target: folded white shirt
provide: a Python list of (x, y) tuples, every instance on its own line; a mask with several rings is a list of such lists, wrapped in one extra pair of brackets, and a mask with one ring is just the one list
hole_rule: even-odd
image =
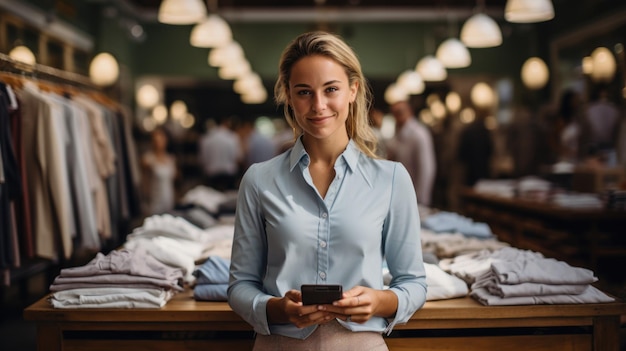
[(162, 307), (174, 295), (174, 291), (162, 289), (144, 289), (122, 288), (81, 288), (56, 292), (50, 295), (49, 302), (56, 308), (88, 308), (123, 307), (121, 308), (136, 307), (140, 308), (145, 307)]
[[(424, 263), (426, 275), (427, 292), (426, 299), (428, 301), (448, 299), (466, 296), (470, 290), (467, 285), (463, 280), (444, 271), (437, 265), (428, 263)], [(383, 271), (383, 281), (386, 286), (391, 282), (391, 275), (386, 267)]]

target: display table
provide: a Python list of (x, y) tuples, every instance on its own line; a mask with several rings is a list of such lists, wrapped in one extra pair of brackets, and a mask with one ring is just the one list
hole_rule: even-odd
[(514, 247), (541, 252), (547, 256), (562, 260), (574, 265), (583, 266), (597, 271), (602, 259), (610, 259), (613, 266), (617, 266), (613, 261), (621, 260), (623, 264), (626, 253), (626, 211), (598, 209), (580, 209), (557, 206), (549, 203), (479, 193), (471, 189), (464, 189), (460, 192), (462, 204), (462, 214), (474, 220), (487, 223), (500, 240), (510, 243)]
[[(588, 350), (619, 351), (620, 314), (626, 314), (626, 302), (603, 304), (565, 305), (541, 305), (498, 307), (482, 306), (470, 297), (428, 302), (411, 319), (406, 325), (398, 325), (390, 337), (386, 338), (390, 350), (548, 350)], [(24, 319), (37, 324), (37, 343), (39, 351), (71, 351), (178, 350), (251, 350), (253, 342), (252, 328), (230, 309), (227, 303), (195, 301), (191, 290), (177, 295), (161, 309), (54, 309), (44, 297), (24, 310)]]

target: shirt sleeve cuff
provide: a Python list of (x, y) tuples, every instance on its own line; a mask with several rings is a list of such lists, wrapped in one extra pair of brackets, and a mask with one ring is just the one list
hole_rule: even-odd
[(254, 317), (255, 315), (254, 331), (259, 334), (264, 335), (269, 335), (271, 334), (267, 317), (267, 304), (271, 296), (267, 295), (261, 295), (253, 302)]

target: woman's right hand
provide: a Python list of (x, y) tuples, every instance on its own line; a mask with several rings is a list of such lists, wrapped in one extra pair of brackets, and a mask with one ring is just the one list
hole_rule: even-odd
[(322, 310), (320, 305), (303, 305), (301, 292), (297, 290), (290, 290), (281, 298), (276, 297), (270, 299), (267, 304), (267, 317), (269, 323), (291, 323), (295, 325), (299, 328), (309, 327), (308, 326), (326, 323), (339, 316), (334, 313)]

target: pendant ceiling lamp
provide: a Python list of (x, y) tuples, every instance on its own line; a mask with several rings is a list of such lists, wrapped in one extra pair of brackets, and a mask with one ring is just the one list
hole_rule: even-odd
[(14, 60), (30, 65), (36, 65), (36, 60), (35, 56), (31, 50), (28, 47), (21, 45), (14, 47), (9, 53), (9, 56)]
[(455, 38), (449, 38), (440, 44), (436, 52), (436, 58), (447, 68), (461, 68), (468, 67), (471, 63), (471, 57), (468, 49), (462, 42)]
[(613, 55), (609, 49), (605, 47), (599, 47), (594, 49), (591, 55), (592, 68), (591, 71), (591, 79), (595, 82), (603, 83), (607, 83), (612, 81), (615, 75), (616, 71), (616, 61)]
[(471, 99), (475, 106), (481, 108), (490, 108), (494, 106), (495, 102), (495, 94), (493, 90), (487, 83), (483, 82), (479, 82), (473, 86), (470, 93)]
[(418, 62), (416, 66), (416, 70), (420, 75), (424, 81), (444, 81), (447, 77), (447, 72), (444, 66), (435, 56), (431, 55), (427, 55)]
[(232, 41), (224, 46), (213, 49), (209, 52), (208, 61), (209, 65), (213, 67), (220, 67), (225, 65), (230, 62), (240, 60), (246, 57), (240, 44), (236, 41)]
[(195, 47), (208, 48), (212, 48), (225, 46), (232, 41), (232, 32), (227, 22), (219, 16), (215, 14), (210, 14), (206, 19), (194, 26), (191, 33), (190, 40), (190, 44)]
[(407, 101), (410, 94), (401, 86), (396, 83), (391, 83), (386, 89), (384, 94), (384, 98), (387, 104), (391, 105), (401, 101)]
[(160, 94), (158, 90), (154, 85), (150, 84), (144, 84), (137, 90), (136, 95), (136, 100), (138, 105), (143, 108), (147, 109), (155, 107), (160, 101)]
[(407, 70), (400, 74), (400, 75), (397, 79), (396, 83), (400, 86), (404, 88), (404, 90), (410, 94), (415, 94), (413, 95), (421, 94), (425, 89), (425, 85), (421, 76), (417, 71), (413, 70)]
[(96, 85), (104, 87), (112, 85), (116, 82), (119, 77), (119, 65), (114, 56), (109, 53), (104, 52), (96, 55), (90, 63), (89, 70), (89, 75), (92, 82)]
[(549, 72), (547, 66), (543, 60), (537, 57), (532, 57), (527, 59), (523, 65), (521, 71), (521, 78), (524, 84), (527, 88), (535, 90), (543, 88), (547, 84), (549, 76)]
[(460, 40), (469, 48), (480, 48), (495, 47), (502, 44), (502, 35), (499, 25), (490, 17), (483, 13), (477, 13), (468, 19), (464, 24), (461, 30)]
[(260, 77), (257, 73), (251, 71), (236, 79), (233, 85), (233, 90), (239, 94), (243, 94), (249, 91), (263, 87), (262, 81)]
[(505, 19), (510, 22), (519, 23), (527, 23), (542, 22), (550, 20), (554, 18), (554, 8), (551, 0), (507, 0), (505, 8)]
[(454, 91), (450, 91), (446, 96), (445, 100), (445, 104), (448, 110), (452, 113), (456, 113), (460, 111), (462, 105), (462, 101), (460, 95), (456, 92)]
[(180, 25), (192, 24), (197, 23), (206, 17), (207, 13), (207, 9), (202, 0), (163, 0), (159, 8), (158, 15), (158, 21), (162, 23)]

